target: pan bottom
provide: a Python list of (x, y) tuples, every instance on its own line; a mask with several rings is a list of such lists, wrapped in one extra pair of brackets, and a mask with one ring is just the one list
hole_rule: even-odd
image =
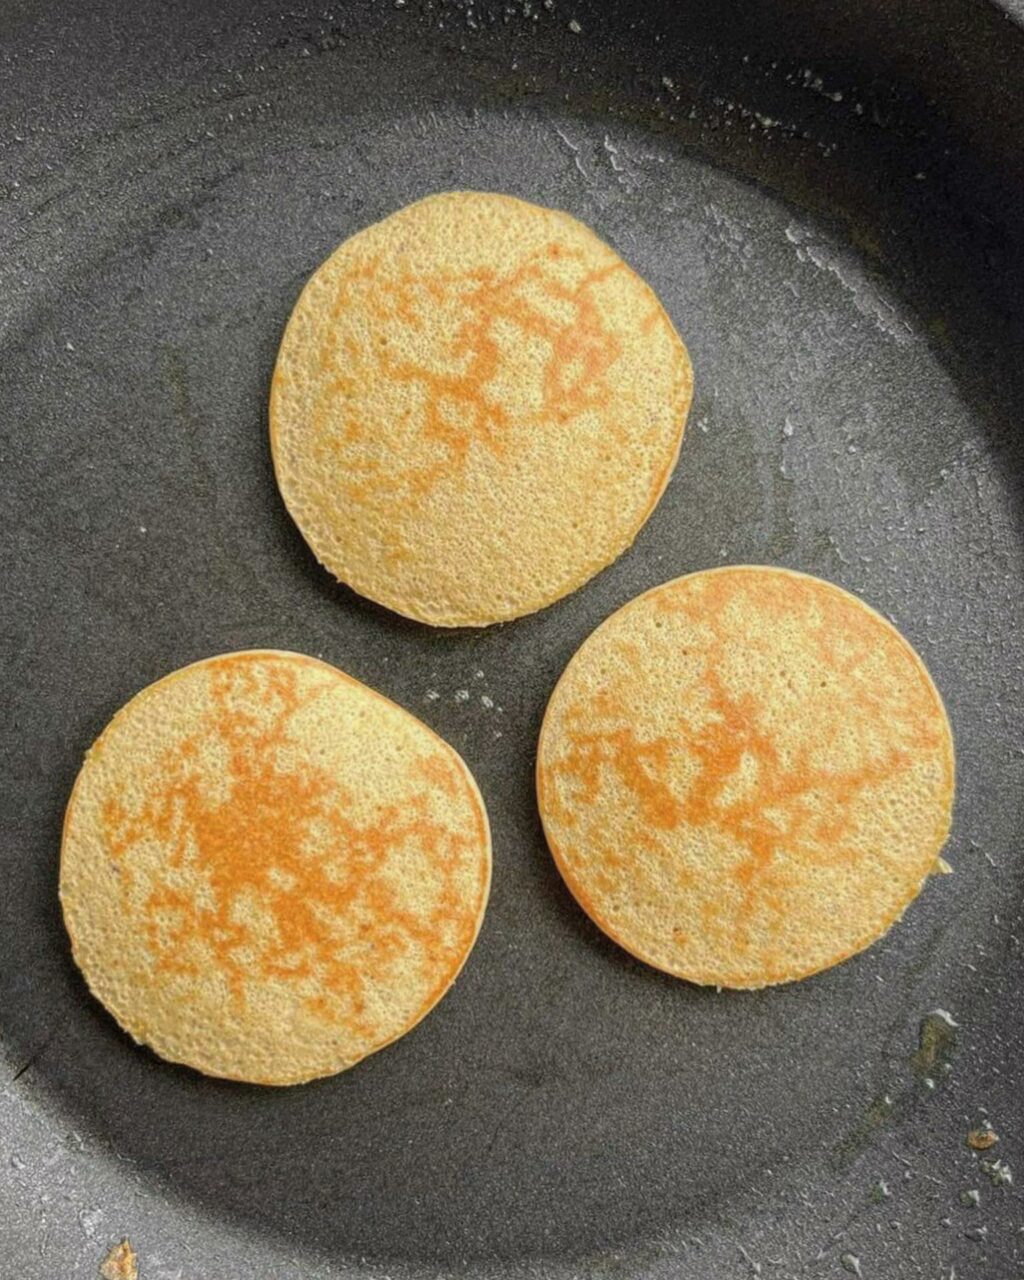
[[(330, 1262), (364, 1261), (369, 1274), (481, 1267), (584, 1275), (605, 1264), (654, 1274), (741, 1274), (743, 1251), (796, 1275), (823, 1242), (855, 1203), (861, 1251), (895, 1259), (902, 1244), (889, 1219), (922, 1224), (941, 1214), (921, 1193), (896, 1209), (868, 1197), (874, 1179), (903, 1184), (892, 1132), (913, 1111), (916, 1168), (936, 1176), (955, 1212), (962, 1134), (937, 1121), (972, 1109), (975, 1066), (957, 1058), (955, 1039), (921, 1068), (921, 1020), (941, 1005), (972, 1044), (991, 1026), (1018, 899), (1009, 868), (1017, 833), (1006, 797), (1019, 788), (1024, 617), (1019, 502), (994, 441), (993, 408), (971, 398), (933, 318), (913, 314), (867, 261), (821, 223), (636, 125), (519, 109), (434, 110), (393, 122), (354, 117), (318, 143), (321, 122), (298, 108), (239, 138), (236, 158), (167, 157), (149, 200), (143, 175), (129, 207), (114, 207), (92, 251), (66, 255), (77, 273), (48, 278), (8, 357), (5, 413), (40, 428), (33, 450), (10, 459), (17, 526), (28, 530), (14, 573), (22, 643), (31, 646), (31, 680), (12, 683), (36, 800), (16, 824), (24, 877), (9, 886), (14, 927), (5, 929), (1, 1002), (13, 1068), (39, 1051), (5, 1116), (15, 1198), (27, 1215), (58, 1177), (80, 1216), (88, 1247), (157, 1221), (169, 1194), (198, 1234), (205, 1214), (225, 1223), (218, 1275), (266, 1267), (264, 1249), (309, 1258), (308, 1276), (334, 1275)], [(53, 887), (60, 811), (84, 747), (118, 704), (164, 671), (240, 645), (288, 648), (320, 655), (420, 715), (469, 760), (490, 808), (496, 849), (493, 899), (476, 951), (450, 996), (412, 1036), (339, 1078), (284, 1092), (235, 1087), (165, 1065), (130, 1043), (89, 999), (68, 958)], [(499, 189), (567, 210), (594, 227), (655, 287), (693, 354), (697, 390), (676, 476), (634, 548), (586, 589), (539, 615), (483, 633), (437, 634), (392, 616), (333, 585), (311, 559), (275, 495), (265, 433), (266, 384), (282, 326), (303, 279), (350, 232), (430, 190)], [(777, 562), (837, 581), (891, 617), (922, 654), (947, 700), (959, 746), (960, 797), (949, 857), (958, 874), (933, 882), (887, 939), (834, 971), (792, 987), (740, 995), (696, 989), (642, 967), (601, 937), (568, 899), (545, 849), (532, 794), (533, 747), (547, 698), (568, 657), (599, 622), (634, 594), (685, 572), (731, 562)], [(914, 1242), (922, 1269), (945, 1256), (932, 1231)]]

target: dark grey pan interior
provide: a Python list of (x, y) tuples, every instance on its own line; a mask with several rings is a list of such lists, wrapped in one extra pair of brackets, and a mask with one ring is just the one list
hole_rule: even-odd
[[(925, 1277), (940, 1280), (1021, 1275), (1024, 1213), (1006, 1168), (1024, 1171), (1024, 859), (1024, 487), (1024, 32), (1011, 12), (977, 0), (676, 0), (669, 4), (556, 0), (178, 4), (7, 0), (0, 11), (0, 472), (3, 506), (0, 1008), (0, 1276), (20, 1280), (92, 1278), (110, 1245), (130, 1236), (147, 1280), (324, 1280), (328, 1277)], [(470, 761), (489, 805), (496, 843), (493, 899), (476, 951), (449, 997), (412, 1035), (343, 1076), (289, 1091), (262, 1090), (205, 1079), (134, 1046), (90, 997), (72, 965), (55, 895), (62, 808), (85, 749), (121, 702), (169, 669), (214, 652), (257, 645), (318, 653), (419, 714)], [(698, 387), (677, 474), (635, 546), (588, 587), (535, 617), (480, 632), (432, 632), (360, 600), (319, 569), (278, 501), (265, 434), (268, 379), (284, 321), (307, 274), (347, 234), (426, 192), (457, 187), (502, 190), (566, 209), (589, 223), (653, 283), (692, 350)], [(745, 995), (695, 989), (641, 966), (603, 938), (572, 904), (546, 853), (531, 789), (534, 744), (547, 696), (570, 654), (603, 618), (642, 589), (690, 570), (728, 562), (776, 562), (835, 579), (891, 616), (924, 656), (947, 700), (958, 741), (959, 790), (948, 877), (934, 879), (887, 939), (834, 971), (790, 987)], [(980, 1157), (964, 1137), (987, 1113), (1002, 1140)]]

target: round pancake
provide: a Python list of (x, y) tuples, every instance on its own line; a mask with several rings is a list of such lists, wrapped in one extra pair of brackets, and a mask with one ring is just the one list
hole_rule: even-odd
[(664, 491), (678, 454), (693, 387), (688, 354), (654, 293), (611, 249), (574, 218), (503, 195), (457, 192), (423, 199), (349, 238), (312, 276), (294, 308), (280, 348), (270, 398), (270, 433), (277, 480), (288, 508), (320, 563), (358, 592), (406, 616), (440, 626), (484, 625), (530, 613), (577, 589), (630, 545)]
[(166, 1058), (217, 1076), (266, 1084), (292, 1084), (341, 1071), (405, 1033), (429, 1011), (453, 982), (477, 936), (490, 885), (490, 840), (485, 808), (470, 773), (456, 752), (407, 712), (324, 662), (288, 652), (256, 651), (221, 655), (181, 669), (142, 691), (118, 712), (87, 755), (66, 810), (59, 892), (76, 962), (94, 993), (128, 1033)]
[(949, 832), (954, 785), (953, 742), (941, 699), (920, 659), (895, 628), (856, 598), (828, 582), (778, 568), (741, 566), (696, 573), (655, 588), (628, 604), (599, 627), (572, 658), (550, 701), (540, 737), (537, 778), (543, 824), (558, 867), (581, 906), (606, 933), (642, 960), (695, 983), (750, 989), (800, 978), (836, 964), (881, 936), (919, 892)]

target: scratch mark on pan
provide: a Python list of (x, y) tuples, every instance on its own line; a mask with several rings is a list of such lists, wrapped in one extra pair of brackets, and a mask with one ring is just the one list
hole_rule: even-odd
[(555, 132), (565, 145), (573, 154), (574, 165), (585, 180), (589, 181), (589, 176), (585, 169), (581, 159), (579, 146), (572, 141), (561, 129), (556, 126)]
[(11, 1078), (11, 1083), (15, 1083), (35, 1064), (45, 1051), (54, 1038), (56, 1033), (55, 1031), (51, 1031), (44, 1041), (34, 1050), (26, 1061), (15, 1072)]

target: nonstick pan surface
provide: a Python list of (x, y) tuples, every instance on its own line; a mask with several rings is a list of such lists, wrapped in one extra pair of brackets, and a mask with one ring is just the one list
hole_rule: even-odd
[[(283, 8), (254, 4), (9, 3), (0, 12), (0, 482), (3, 500), (0, 1277), (22, 1280), (93, 1278), (109, 1247), (127, 1235), (147, 1280), (397, 1277), (1014, 1277), (1024, 1264), (1024, 1090), (1022, 424), (1024, 420), (1024, 36), (1013, 13), (975, 0), (623, 4), (569, 0), (341, 2)], [(474, 769), (490, 809), (496, 846), (493, 899), (475, 952), (451, 994), (413, 1034), (343, 1076), (283, 1092), (208, 1080), (136, 1048), (88, 994), (71, 961), (55, 894), (62, 809), (85, 749), (128, 696), (171, 669), (218, 651), (261, 645), (317, 653), (406, 706), (454, 744)], [(360, 600), (320, 570), (284, 511), (273, 482), (266, 430), (267, 384), (283, 324), (308, 273), (349, 233), (425, 193), (454, 188), (501, 190), (571, 211), (607, 239), (655, 286), (693, 353), (697, 392), (676, 476), (633, 549), (579, 593), (534, 617), (482, 631), (433, 632)], [(949, 863), (885, 940), (830, 973), (761, 994), (699, 990), (646, 968), (604, 939), (572, 903), (545, 849), (531, 786), (534, 748), (545, 701), (570, 655), (601, 620), (640, 591), (682, 573), (728, 562), (777, 562), (836, 580), (891, 616), (923, 655), (946, 698), (958, 741), (959, 791)], [(980, 1156), (964, 1138), (988, 1115), (1001, 1142)]]

